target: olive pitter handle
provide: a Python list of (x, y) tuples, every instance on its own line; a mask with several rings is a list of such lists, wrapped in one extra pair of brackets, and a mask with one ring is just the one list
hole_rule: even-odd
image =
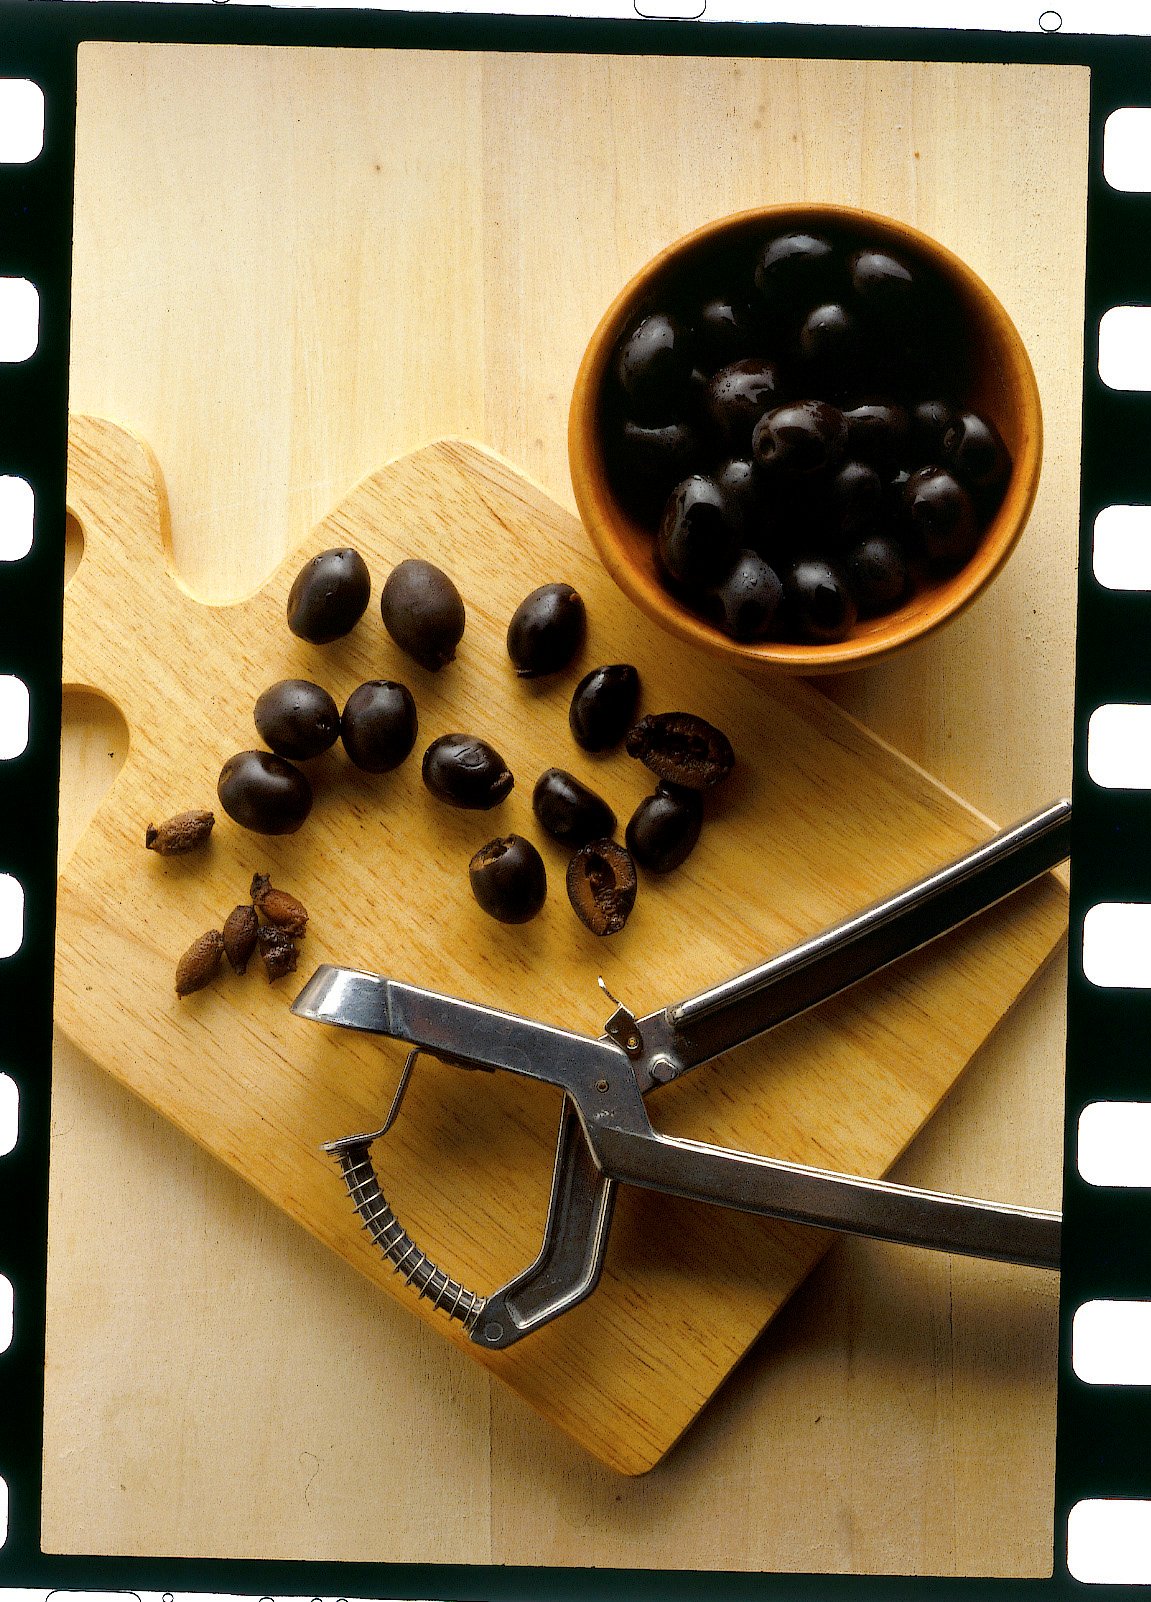
[(565, 1097), (560, 1123), (550, 1202), (543, 1243), (534, 1263), (488, 1297), (468, 1289), (433, 1262), (402, 1227), (382, 1191), (368, 1148), (390, 1127), (391, 1117), (382, 1130), (326, 1143), (323, 1149), (338, 1159), (349, 1194), (367, 1230), (393, 1266), (420, 1295), (462, 1325), (474, 1343), (493, 1350), (504, 1349), (587, 1298), (600, 1280), (617, 1183), (602, 1173), (593, 1159), (573, 1104)]

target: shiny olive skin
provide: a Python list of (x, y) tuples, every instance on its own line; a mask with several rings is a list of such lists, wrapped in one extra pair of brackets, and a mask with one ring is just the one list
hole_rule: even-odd
[(970, 558), (979, 542), (980, 530), (973, 502), (968, 492), (953, 474), (940, 467), (927, 466), (911, 474), (903, 488), (903, 501), (909, 525), (929, 562), (937, 568), (954, 569)]
[(957, 409), (949, 402), (940, 398), (928, 398), (915, 403), (909, 412), (910, 434), (909, 446), (912, 460), (919, 466), (942, 462), (944, 438), (958, 416)]
[(970, 489), (980, 491), (994, 491), (1004, 487), (1011, 470), (1011, 457), (998, 431), (990, 420), (971, 411), (958, 414), (944, 435), (942, 443), (942, 462)]
[(526, 923), (535, 917), (543, 907), (547, 891), (546, 868), (538, 849), (522, 836), (513, 834), (490, 841), (473, 855), (469, 865), (469, 880), (475, 900), (487, 914), (498, 921), (514, 925)]
[(673, 579), (691, 589), (710, 586), (720, 581), (733, 563), (740, 544), (739, 521), (730, 501), (710, 477), (698, 473), (676, 485), (665, 507), (657, 534), (657, 549), (662, 567)]
[(708, 418), (727, 449), (734, 453), (747, 453), (753, 429), (765, 412), (780, 404), (783, 398), (779, 369), (776, 363), (765, 358), (752, 357), (730, 363), (715, 373), (706, 387), (704, 402)]
[(620, 743), (635, 720), (640, 694), (640, 679), (636, 668), (628, 664), (614, 664), (594, 669), (583, 677), (574, 692), (569, 710), (569, 725), (574, 738), (583, 749), (594, 752), (610, 749)]
[(398, 682), (377, 680), (364, 682), (350, 694), (342, 715), (341, 739), (348, 757), (355, 766), (366, 772), (379, 773), (391, 771), (402, 763), (414, 747), (418, 733), (418, 719), (415, 701), (407, 687)]
[(586, 632), (586, 611), (582, 598), (569, 583), (551, 583), (535, 589), (517, 607), (508, 628), (507, 649), (519, 677), (530, 678), (559, 672), (570, 663), (582, 646)]
[(790, 614), (803, 638), (814, 643), (835, 643), (847, 637), (856, 621), (857, 607), (842, 571), (820, 557), (804, 557), (791, 564), (782, 577)]
[(906, 319), (920, 309), (920, 292), (917, 276), (907, 264), (882, 249), (866, 247), (853, 253), (847, 264), (853, 291), (867, 311), (888, 321)]
[(611, 447), (610, 469), (614, 488), (622, 501), (644, 518), (657, 517), (675, 485), (690, 474), (706, 452), (702, 435), (693, 423), (684, 419), (658, 425), (647, 425), (627, 418), (619, 426), (619, 432)]
[(297, 575), (292, 585), (287, 602), (287, 619), (290, 630), (299, 637), (315, 644), (327, 643), (350, 632), (367, 608), (371, 587), (370, 575), (362, 556), (352, 548), (333, 548), (320, 553), (309, 561)]
[(617, 822), (615, 814), (603, 799), (571, 774), (559, 768), (550, 768), (540, 775), (533, 792), (533, 811), (542, 828), (553, 838), (577, 849), (592, 840), (609, 837), (614, 834)]
[(282, 757), (261, 750), (248, 750), (233, 755), (222, 767), (216, 791), (224, 811), (240, 825), (255, 832), (272, 835), (293, 833), (303, 824), (312, 806), (312, 788), (306, 776)]
[(711, 593), (712, 610), (720, 628), (734, 640), (746, 643), (764, 638), (774, 622), (782, 597), (782, 584), (774, 568), (755, 551), (747, 549), (741, 552), (722, 582)]
[(807, 399), (786, 404), (766, 413), (756, 425), (752, 438), (753, 457), (765, 473), (777, 478), (798, 478), (828, 470), (841, 459), (846, 444), (847, 430), (842, 412), (825, 401)]
[(627, 334), (618, 350), (615, 367), (616, 378), (627, 399), (632, 415), (655, 422), (665, 421), (679, 413), (689, 389), (694, 359), (688, 332), (678, 319), (664, 312), (651, 312)]
[(514, 785), (514, 777), (499, 754), (488, 742), (466, 733), (449, 733), (438, 738), (426, 749), (422, 762), (422, 780), (433, 795), (451, 805), (466, 810), (489, 810), (503, 801)]
[(843, 411), (847, 434), (846, 450), (849, 456), (866, 462), (880, 471), (891, 471), (907, 454), (911, 436), (911, 423), (906, 409), (893, 401), (877, 399), (856, 402)]
[(274, 753), (290, 760), (309, 760), (330, 749), (340, 734), (340, 713), (335, 701), (321, 686), (305, 679), (288, 679), (277, 682), (261, 693), (254, 706), (254, 720), (257, 732)]
[(634, 860), (650, 872), (663, 874), (672, 871), (684, 862), (696, 845), (702, 828), (703, 800), (701, 792), (662, 783), (654, 793), (640, 802), (625, 829), (625, 843)]
[(841, 464), (829, 481), (827, 493), (827, 507), (833, 537), (837, 546), (869, 529), (881, 515), (884, 499), (883, 483), (875, 468), (861, 461), (851, 460)]
[(453, 660), (466, 626), (466, 615), (463, 600), (453, 581), (437, 567), (424, 559), (412, 558), (400, 562), (390, 573), (381, 593), (381, 616), (388, 633), (404, 652), (429, 671), (437, 671)]
[(858, 605), (860, 616), (867, 617), (882, 615), (897, 607), (910, 590), (910, 574), (905, 554), (897, 541), (884, 534), (876, 533), (866, 537), (846, 552), (843, 565), (850, 587)]
[(755, 286), (770, 303), (776, 297), (797, 301), (806, 297), (810, 303), (824, 291), (836, 285), (842, 275), (838, 255), (829, 239), (799, 230), (774, 237), (761, 248), (754, 270)]
[(858, 320), (846, 306), (835, 301), (816, 306), (808, 313), (799, 330), (798, 347), (803, 360), (823, 377), (841, 385), (850, 378), (862, 352), (863, 342)]
[(718, 367), (754, 352), (762, 337), (750, 306), (745, 300), (725, 294), (717, 294), (705, 300), (700, 307), (693, 326), (694, 343), (697, 359), (710, 367)]

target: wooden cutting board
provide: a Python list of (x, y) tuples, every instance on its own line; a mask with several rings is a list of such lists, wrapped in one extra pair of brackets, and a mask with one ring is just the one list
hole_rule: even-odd
[[(831, 1236), (651, 1194), (622, 1193), (603, 1282), (589, 1302), (505, 1353), (484, 1353), (400, 1282), (361, 1229), (322, 1141), (377, 1126), (392, 1096), (405, 1048), (296, 1020), (287, 1005), (318, 962), (353, 964), (597, 1034), (606, 1016), (597, 974), (639, 1014), (733, 973), (885, 894), (989, 835), (992, 825), (801, 682), (755, 683), (675, 643), (636, 614), (598, 565), (578, 522), (502, 461), (468, 442), (439, 441), (363, 480), (257, 594), (233, 606), (204, 606), (185, 591), (167, 563), (168, 514), (160, 469), (145, 445), (111, 423), (78, 416), (71, 430), (68, 507), (84, 534), (84, 557), (65, 594), (64, 681), (112, 698), (129, 727), (128, 759), (60, 876), (56, 1021), (82, 1049), (365, 1274), (455, 1341), (603, 1462), (626, 1474), (644, 1473), (666, 1452), (828, 1245)], [(878, 1175), (892, 1164), (1056, 945), (1066, 925), (1066, 893), (1051, 876), (920, 955), (659, 1093), (648, 1102), (658, 1128), (822, 1166)], [(565, 716), (574, 682), (590, 666), (622, 659), (640, 668), (644, 710), (692, 709), (728, 731), (739, 759), (686, 866), (664, 880), (646, 879), (624, 933), (599, 942), (574, 918), (563, 891), (564, 851), (542, 837), (530, 812), (531, 787), (543, 767), (566, 766), (599, 789), (624, 822), (652, 781), (621, 752), (591, 758), (573, 744)], [(490, 1291), (534, 1258), (544, 1223), (559, 1093), (506, 1075), (473, 1074), (421, 1060), (398, 1124), (374, 1152), (389, 1197), (416, 1240), (464, 1283)], [(417, 752), (393, 775), (362, 775), (336, 750), (310, 765), (317, 803), (297, 835), (268, 839), (240, 829), (215, 804), (216, 775), (229, 754), (258, 744), (251, 709), (260, 690), (286, 676), (313, 677), (342, 701), (365, 678), (399, 678), (412, 689), (421, 716)], [(254, 870), (301, 897), (312, 914), (298, 975), (270, 986), (255, 964), (180, 1002), (171, 982), (178, 955), (244, 899)], [(379, 622), (378, 589), (392, 565), (409, 554), (429, 557), (454, 575), (468, 606), (468, 626), (455, 663), (433, 676), (403, 657)], [(373, 603), (350, 637), (322, 648), (295, 639), (284, 622), (286, 592), (304, 559), (334, 544), (355, 544), (373, 572)], [(580, 663), (554, 681), (518, 681), (503, 649), (507, 620), (524, 593), (551, 578), (574, 582), (587, 600), (590, 633)], [(487, 838), (515, 830), (538, 840), (549, 870), (550, 900), (533, 924), (509, 929), (487, 920), (470, 897), (466, 863)], [(435, 802), (419, 782), (419, 751), (453, 728), (490, 738), (517, 775), (512, 796), (493, 814), (458, 813)], [(211, 805), (219, 818), (206, 852), (164, 860), (143, 849), (145, 826), (181, 809)]]

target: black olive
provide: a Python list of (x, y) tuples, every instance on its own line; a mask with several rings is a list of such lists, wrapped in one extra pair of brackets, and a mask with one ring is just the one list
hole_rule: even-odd
[(796, 230), (771, 239), (761, 249), (754, 271), (754, 280), (757, 288), (770, 304), (777, 297), (798, 301), (806, 298), (809, 304), (826, 290), (835, 285), (842, 272), (836, 252), (830, 241), (822, 236)]
[(908, 414), (903, 407), (891, 401), (877, 399), (856, 402), (843, 411), (847, 432), (847, 452), (853, 457), (866, 462), (880, 471), (890, 472), (907, 454), (911, 429)]
[(464, 630), (466, 620), (464, 604), (456, 586), (446, 574), (425, 559), (412, 558), (400, 562), (389, 575), (381, 595), (381, 615), (386, 628), (396, 644), (420, 665), (431, 671), (437, 671), (453, 659)]
[(550, 768), (542, 773), (535, 786), (532, 803), (534, 813), (543, 830), (561, 843), (579, 847), (594, 839), (609, 837), (615, 832), (617, 820), (613, 811), (601, 797), (568, 772), (557, 768)]
[(498, 921), (509, 924), (522, 924), (537, 916), (545, 901), (547, 886), (545, 865), (537, 848), (522, 836), (511, 835), (490, 841), (473, 855), (469, 865), (469, 879), (475, 899), (483, 910)]
[(857, 608), (846, 580), (840, 570), (820, 557), (805, 557), (795, 562), (782, 576), (790, 613), (804, 638), (817, 643), (835, 643), (847, 637), (856, 621)]
[(569, 724), (576, 742), (587, 751), (603, 751), (618, 744), (634, 721), (640, 693), (640, 682), (637, 670), (627, 663), (595, 668), (581, 680), (574, 693), (569, 711)]
[(272, 685), (259, 696), (254, 706), (254, 719), (257, 731), (268, 746), (279, 756), (296, 760), (311, 759), (331, 748), (340, 734), (340, 714), (335, 702), (327, 691), (313, 682), (302, 679), (287, 679)]
[(698, 430), (689, 422), (682, 420), (651, 427), (629, 419), (623, 422), (610, 454), (610, 468), (614, 486), (622, 501), (641, 518), (657, 517), (673, 487), (692, 472), (704, 453), (704, 445)]
[(582, 598), (569, 583), (551, 583), (535, 589), (517, 607), (508, 628), (506, 647), (520, 677), (537, 677), (560, 671), (569, 664), (582, 645), (586, 630), (586, 612)]
[(620, 386), (627, 397), (633, 415), (655, 422), (666, 421), (680, 414), (688, 391), (694, 360), (687, 331), (676, 318), (662, 312), (653, 312), (644, 317), (621, 341), (616, 358), (615, 371)]
[(290, 591), (287, 604), (287, 619), (290, 630), (296, 635), (312, 643), (327, 643), (350, 632), (365, 611), (370, 597), (371, 581), (366, 564), (358, 552), (350, 548), (335, 548), (319, 553), (297, 574)]
[(956, 417), (944, 435), (942, 446), (942, 460), (969, 489), (984, 491), (998, 490), (1005, 484), (1011, 469), (1011, 458), (997, 429), (991, 421), (973, 412), (963, 412)]
[(764, 505), (763, 488), (755, 462), (747, 458), (733, 457), (717, 466), (712, 476), (722, 495), (729, 512), (732, 526), (738, 528), (746, 538), (753, 535), (764, 518)]
[(774, 621), (782, 596), (782, 584), (775, 570), (754, 550), (743, 550), (721, 584), (711, 592), (717, 621), (722, 630), (738, 642), (750, 642), (764, 638)]
[(780, 404), (783, 397), (778, 366), (766, 358), (751, 357), (730, 363), (715, 373), (706, 387), (704, 403), (708, 417), (732, 454), (749, 450), (753, 428), (765, 412)]
[(951, 473), (940, 467), (923, 467), (910, 475), (903, 489), (903, 500), (911, 530), (932, 565), (944, 569), (956, 569), (971, 556), (979, 542), (980, 532), (971, 496)]
[(690, 588), (708, 587), (719, 582), (732, 564), (739, 548), (740, 527), (732, 504), (712, 478), (697, 474), (681, 482), (672, 493), (663, 512), (657, 535), (657, 548), (664, 570), (676, 581)]
[(753, 431), (752, 445), (755, 462), (774, 477), (801, 477), (822, 472), (834, 466), (842, 456), (846, 442), (846, 427), (842, 412), (824, 401), (808, 399), (790, 403), (771, 410), (762, 417)]
[(734, 765), (734, 754), (730, 742), (722, 732), (703, 719), (690, 713), (674, 712), (646, 716), (628, 732), (625, 748), (629, 755), (640, 760), (661, 780), (687, 788), (699, 790), (708, 788), (726, 778)]
[(872, 534), (847, 551), (844, 561), (844, 569), (861, 616), (877, 616), (891, 611), (903, 600), (910, 587), (910, 576), (905, 554), (897, 541), (883, 534)]
[(848, 266), (853, 290), (867, 310), (889, 321), (906, 319), (919, 309), (921, 301), (919, 281), (911, 269), (903, 262), (883, 250), (868, 247), (857, 251), (849, 258)]
[(918, 465), (940, 464), (943, 458), (943, 440), (959, 414), (951, 403), (941, 399), (926, 399), (915, 404), (910, 411), (911, 434), (910, 439), (910, 451), (912, 460)]
[(342, 741), (349, 758), (355, 766), (367, 772), (378, 773), (390, 771), (402, 763), (414, 746), (418, 732), (417, 708), (410, 692), (402, 683), (378, 680), (365, 682), (356, 688), (349, 697), (342, 715)]
[(218, 779), (217, 792), (224, 811), (241, 826), (259, 833), (277, 835), (295, 832), (306, 819), (312, 804), (312, 788), (306, 776), (283, 758), (265, 751), (249, 750), (235, 754), (225, 762)]
[(627, 848), (639, 865), (654, 873), (670, 872), (683, 863), (696, 845), (701, 831), (704, 801), (700, 792), (662, 783), (655, 793), (641, 801), (628, 823), (625, 834)]
[(750, 307), (744, 300), (724, 294), (713, 295), (702, 303), (694, 322), (694, 342), (698, 358), (711, 367), (717, 367), (755, 352), (761, 336)]
[(627, 850), (610, 839), (604, 839), (584, 845), (569, 861), (566, 878), (569, 901), (582, 922), (598, 937), (617, 933), (623, 928), (634, 905), (637, 887), (635, 864)]
[(850, 379), (862, 350), (861, 330), (855, 316), (841, 303), (831, 302), (816, 306), (808, 313), (799, 330), (798, 347), (803, 360), (822, 376), (841, 385)]
[(861, 461), (851, 460), (841, 464), (828, 483), (827, 502), (832, 528), (837, 545), (858, 536), (875, 524), (882, 511), (884, 498), (883, 485), (879, 475), (873, 467)]
[(426, 749), (422, 764), (423, 782), (436, 797), (452, 805), (466, 810), (488, 810), (502, 802), (513, 787), (514, 780), (503, 759), (490, 744), (476, 737), (461, 733), (449, 733), (438, 738)]

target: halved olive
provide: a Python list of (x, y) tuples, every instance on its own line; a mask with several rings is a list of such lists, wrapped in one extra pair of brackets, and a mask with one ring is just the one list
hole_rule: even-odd
[(616, 934), (623, 928), (634, 905), (638, 881), (634, 861), (627, 850), (608, 838), (587, 843), (572, 858), (568, 865), (566, 881), (569, 900), (577, 915), (589, 930), (598, 936)]
[(693, 790), (706, 789), (726, 778), (733, 767), (735, 758), (731, 743), (722, 732), (700, 717), (683, 711), (646, 716), (628, 734), (625, 747), (629, 755), (639, 759), (661, 780)]

